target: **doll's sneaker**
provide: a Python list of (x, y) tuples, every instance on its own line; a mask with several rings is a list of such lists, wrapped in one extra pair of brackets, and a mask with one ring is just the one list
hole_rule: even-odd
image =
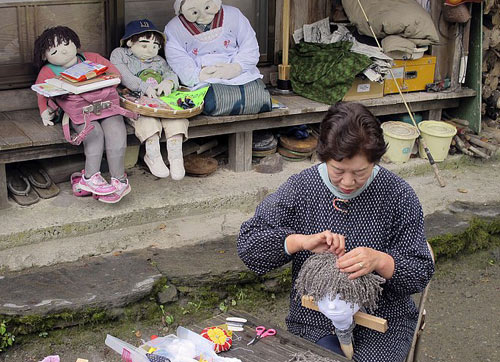
[(118, 202), (131, 191), (131, 187), (129, 183), (127, 178), (126, 183), (124, 183), (119, 180), (115, 178), (111, 178), (111, 184), (115, 187), (116, 191), (114, 193), (107, 195), (103, 196), (99, 196), (98, 200), (105, 203), (116, 203)]
[(176, 181), (181, 180), (184, 178), (185, 174), (184, 162), (183, 158), (179, 158), (170, 160), (170, 170), (171, 178)]
[(169, 176), (170, 174), (168, 167), (165, 164), (162, 157), (160, 155), (151, 159), (148, 155), (149, 154), (145, 154), (144, 157), (144, 161), (153, 175), (160, 178), (165, 178)]
[(113, 193), (117, 190), (115, 186), (108, 183), (102, 176), (100, 172), (97, 172), (88, 179), (84, 178), (85, 174), (83, 172), (81, 178), (76, 187), (80, 190), (86, 191), (100, 196), (104, 195), (108, 195)]
[(73, 195), (77, 197), (83, 197), (93, 195), (91, 192), (85, 191), (80, 189), (79, 187), (79, 183), (82, 177), (82, 173), (80, 172), (74, 172), (70, 177), (70, 182), (72, 187)]

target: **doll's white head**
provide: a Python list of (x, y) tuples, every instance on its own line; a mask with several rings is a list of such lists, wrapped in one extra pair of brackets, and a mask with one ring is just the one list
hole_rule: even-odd
[(176, 0), (174, 6), (175, 11), (177, 15), (182, 14), (188, 21), (204, 25), (210, 24), (213, 20), (215, 16), (219, 11), (222, 5), (222, 0)]
[(75, 44), (70, 41), (66, 42), (55, 39), (56, 44), (48, 49), (45, 53), (45, 58), (49, 63), (67, 68), (77, 63), (77, 48)]
[(136, 42), (131, 39), (127, 40), (126, 44), (131, 50), (134, 55), (138, 58), (142, 60), (147, 60), (152, 58), (158, 55), (159, 49), (161, 48), (161, 44), (154, 35), (154, 34), (150, 32), (146, 35), (140, 37)]

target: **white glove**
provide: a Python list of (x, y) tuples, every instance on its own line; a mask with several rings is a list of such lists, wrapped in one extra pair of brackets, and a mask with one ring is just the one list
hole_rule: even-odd
[(145, 95), (150, 98), (156, 98), (156, 93), (155, 89), (151, 86), (149, 86), (146, 90)]
[(216, 72), (217, 68), (216, 66), (206, 66), (208, 67), (204, 67), (200, 72), (199, 76), (199, 80), (202, 82), (206, 80), (211, 78), (215, 78), (214, 73)]
[(238, 76), (242, 73), (242, 67), (237, 63), (219, 63), (215, 65), (203, 68), (199, 76), (200, 81), (204, 81), (204, 80), (212, 78), (223, 79), (232, 79)]
[(55, 116), (55, 110), (49, 107), (48, 106), (46, 110), (42, 112), (41, 116), (42, 120), (44, 126), (53, 126), (54, 124), (54, 122), (52, 122), (52, 118), (53, 120)]
[(163, 93), (166, 97), (167, 96), (171, 93), (174, 86), (174, 85), (173, 81), (169, 80), (164, 80), (157, 86), (156, 87), (156, 92), (157, 96), (161, 96)]
[(353, 321), (353, 317), (355, 313), (359, 310), (358, 304), (354, 303), (354, 305), (341, 300), (338, 293), (333, 301), (330, 296), (325, 297), (318, 302), (318, 307), (321, 313), (322, 313), (330, 319), (335, 327), (340, 330), (346, 330), (352, 325)]

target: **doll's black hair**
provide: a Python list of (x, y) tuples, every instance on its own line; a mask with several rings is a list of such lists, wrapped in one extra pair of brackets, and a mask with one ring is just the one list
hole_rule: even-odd
[(159, 33), (154, 31), (148, 31), (142, 33), (136, 34), (127, 39), (126, 38), (123, 42), (123, 47), (127, 48), (128, 47), (126, 43), (130, 40), (134, 43), (138, 41), (139, 41), (140, 38), (145, 37), (150, 40), (152, 36), (154, 36), (154, 40), (160, 44), (160, 48), (164, 48), (165, 41), (164, 37)]
[(57, 26), (46, 29), (35, 41), (34, 48), (34, 58), (33, 62), (38, 71), (44, 66), (46, 62), (45, 55), (46, 51), (55, 46), (63, 42), (67, 44), (69, 42), (73, 42), (78, 50), (81, 45), (80, 40), (78, 36), (73, 30), (68, 27), (62, 26)]

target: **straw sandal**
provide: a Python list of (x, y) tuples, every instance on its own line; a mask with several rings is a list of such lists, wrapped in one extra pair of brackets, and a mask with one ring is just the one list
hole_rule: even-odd
[(32, 188), (40, 197), (44, 199), (48, 199), (56, 196), (59, 194), (60, 190), (58, 186), (54, 184), (45, 170), (35, 162), (30, 162), (28, 163), (19, 164), (18, 168), (22, 175), (27, 178), (30, 183)]
[(31, 187), (31, 185), (26, 177), (23, 176), (18, 170), (14, 168), (8, 171), (7, 176), (7, 185), (9, 197), (17, 203), (22, 206), (28, 206), (33, 204), (39, 201), (40, 199), (38, 195)]

